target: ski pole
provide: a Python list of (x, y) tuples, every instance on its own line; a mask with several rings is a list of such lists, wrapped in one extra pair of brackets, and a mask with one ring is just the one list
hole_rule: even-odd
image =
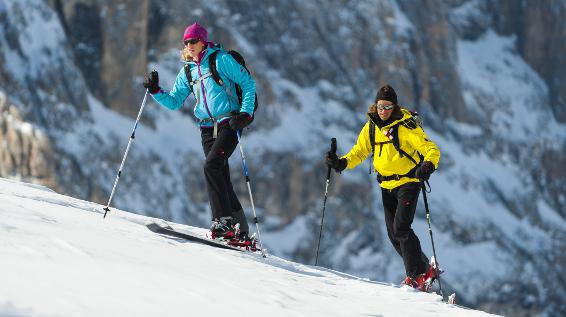
[(135, 132), (142, 113), (146, 103), (148, 93), (148, 89), (146, 89), (144, 97), (136, 120), (128, 143), (117, 175), (115, 179), (111, 193), (107, 204), (105, 208), (102, 209), (106, 211), (105, 212), (103, 217), (104, 219), (109, 211), (110, 211), (109, 206), (112, 200), (118, 182), (122, 172), (123, 167), (131, 145), (135, 137)]
[[(322, 213), (320, 228), (318, 241), (316, 255), (315, 262), (315, 266), (317, 266), (318, 258), (319, 254), (320, 240), (321, 242), (323, 227), (324, 219), (326, 203), (327, 199), (328, 189), (330, 181), (331, 171), (331, 167), (328, 167), (327, 172), (325, 191)], [(336, 153), (337, 148), (336, 139), (337, 138), (332, 138), (331, 141), (331, 148), (330, 152), (332, 153)]]
[[(421, 183), (421, 187), (423, 195), (425, 207), (426, 217), (428, 225), (428, 229), (430, 236), (432, 246), (433, 254), (434, 257), (436, 262), (436, 269), (439, 270), (439, 268), (438, 259), (436, 254), (434, 241), (433, 238), (433, 234), (431, 226), (430, 213), (428, 205), (428, 200), (427, 200), (425, 183), (423, 180)], [(440, 294), (444, 299), (442, 288), (439, 271), (436, 273), (438, 274), (437, 278), (439, 285)]]
[(258, 219), (256, 214), (254, 202), (250, 184), (250, 179), (248, 170), (245, 157), (241, 140), (241, 130), (237, 130), (237, 134), (240, 152), (241, 154), (243, 170), (246, 181), (247, 187), (249, 194), (251, 204), (254, 218), (254, 221), (258, 235), (258, 239), (260, 244), (260, 249), (263, 256), (265, 259), (266, 255), (262, 245), (261, 236), (260, 232)]

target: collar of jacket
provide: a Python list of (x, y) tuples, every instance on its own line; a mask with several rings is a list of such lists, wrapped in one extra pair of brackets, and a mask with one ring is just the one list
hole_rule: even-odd
[(396, 105), (394, 109), (392, 114), (389, 119), (385, 121), (381, 120), (381, 119), (377, 113), (369, 113), (367, 114), (370, 120), (372, 120), (375, 124), (377, 126), (381, 129), (395, 125), (395, 124), (408, 118), (411, 116), (409, 112), (401, 108), (400, 106)]

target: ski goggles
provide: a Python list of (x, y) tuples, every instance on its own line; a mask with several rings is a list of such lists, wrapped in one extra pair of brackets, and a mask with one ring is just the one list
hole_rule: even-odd
[(377, 110), (381, 111), (386, 110), (392, 110), (394, 108), (394, 104), (384, 105), (376, 104), (376, 106)]
[(184, 41), (185, 46), (186, 45), (191, 44), (193, 44), (193, 45), (199, 42), (201, 40), (197, 38), (191, 38), (193, 39), (188, 39)]

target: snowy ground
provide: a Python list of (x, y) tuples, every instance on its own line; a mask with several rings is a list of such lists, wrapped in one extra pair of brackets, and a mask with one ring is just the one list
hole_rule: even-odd
[[(57, 194), (47, 188), (0, 179), (0, 316), (227, 316), (373, 316), (489, 316), (483, 312), (464, 309), (444, 303), (438, 295), (422, 293), (360, 278), (325, 269), (293, 263), (273, 256), (264, 259), (259, 255), (236, 252), (164, 237), (150, 231), (143, 225), (153, 219), (113, 209), (105, 220), (102, 216), (102, 206)], [(173, 224), (177, 228), (191, 231), (202, 231), (202, 229)]]

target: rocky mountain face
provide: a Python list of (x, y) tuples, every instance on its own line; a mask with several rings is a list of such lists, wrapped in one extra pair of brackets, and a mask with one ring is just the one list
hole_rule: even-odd
[(24, 121), (17, 106), (9, 103), (5, 94), (0, 91), (0, 136), (2, 151), (0, 154), (0, 174), (3, 177), (12, 177), (33, 180), (36, 182), (49, 185), (52, 188), (56, 189), (58, 184), (54, 180), (54, 155), (50, 141), (45, 134), (28, 122)]
[[(566, 174), (564, 170), (566, 134), (565, 3), (560, 1), (342, 1), (198, 1), (10, 0), (0, 3), (0, 142), (0, 175), (42, 183), (67, 194), (105, 204), (143, 97), (142, 77), (148, 70), (158, 69), (163, 88), (169, 90), (180, 68), (179, 53), (183, 28), (196, 20), (208, 28), (211, 40), (242, 52), (257, 82), (260, 107), (253, 125), (242, 140), (250, 166), (254, 199), (270, 252), (307, 263), (313, 263), (320, 222), (325, 172), (323, 161), (330, 137), (337, 137), (341, 155), (349, 151), (366, 119), (365, 112), (380, 85), (388, 82), (396, 88), (401, 104), (420, 112), (425, 119), (425, 129), (442, 151), (441, 165), (431, 180), (430, 207), (439, 260), (446, 270), (443, 287), (458, 294), (463, 304), (512, 316), (550, 316), (566, 314), (564, 302), (566, 233)], [(169, 112), (149, 99), (112, 206), (193, 225), (206, 226), (210, 219), (202, 175), (202, 150), (189, 99), (181, 112)], [(355, 170), (332, 176), (319, 264), (369, 278), (397, 283), (403, 278), (402, 263), (388, 241), (383, 222), (381, 196), (367, 162)], [(236, 152), (231, 160), (233, 181), (250, 217), (248, 196)], [(431, 254), (422, 205), (414, 225), (427, 254)]]

